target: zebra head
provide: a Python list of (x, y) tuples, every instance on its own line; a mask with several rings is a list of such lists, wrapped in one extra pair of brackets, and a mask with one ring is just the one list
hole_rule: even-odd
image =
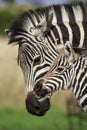
[[(48, 73), (50, 73), (50, 75), (46, 80), (46, 76), (45, 74), (44, 81), (44, 85), (47, 90), (48, 88), (50, 92), (53, 93), (55, 91), (60, 90), (64, 90), (69, 89), (75, 94), (78, 104), (82, 107), (84, 111), (87, 111), (87, 55), (86, 57), (83, 53), (83, 55), (78, 55), (80, 54), (75, 53), (71, 46), (69, 42), (66, 42), (63, 53), (61, 54), (60, 52), (60, 54), (54, 63), (53, 67), (52, 67)], [(81, 50), (85, 52), (84, 50), (80, 48), (80, 52)]]
[[(18, 53), (18, 63), (23, 71), (25, 83), (26, 97), (26, 107), (28, 111), (29, 112), (35, 115), (41, 116), (45, 114), (46, 112), (50, 107), (50, 100), (49, 102), (50, 95), (49, 91), (47, 89), (43, 88), (43, 80), (39, 80), (49, 71), (51, 65), (57, 54), (54, 49), (55, 48), (52, 48), (51, 43), (49, 45), (47, 38), (47, 36), (51, 28), (53, 13), (49, 13), (48, 15), (49, 10), (47, 13), (46, 9), (41, 10), (31, 11), (26, 12), (16, 19), (12, 24), (10, 28), (5, 30), (9, 38), (9, 44), (11, 44), (15, 42), (17, 42), (19, 46)], [(54, 50), (54, 54), (52, 55), (48, 54), (52, 52)]]
[[(41, 82), (42, 89), (43, 87), (45, 91), (42, 90), (43, 93), (44, 92), (45, 92), (41, 98), (39, 99), (42, 100), (45, 98), (48, 99), (45, 97), (49, 97), (50, 100), (52, 94), (54, 93), (52, 92), (62, 89), (64, 89), (62, 90), (72, 88), (73, 83), (72, 85), (73, 80), (75, 77), (75, 70), (74, 72), (75, 64), (74, 64), (77, 60), (78, 62), (78, 56), (74, 51), (71, 46), (70, 42), (67, 41), (64, 46), (61, 47), (63, 48), (61, 48), (59, 53), (55, 59), (49, 70), (39, 81), (39, 86), (41, 81), (42, 83), (43, 81), (43, 85)], [(38, 92), (41, 92), (41, 90), (40, 91)]]
[(55, 90), (64, 89), (62, 90), (72, 88), (72, 84), (75, 77), (75, 65), (78, 60), (79, 60), (78, 56), (79, 58), (78, 54), (75, 53), (71, 46), (70, 42), (68, 41), (67, 41), (62, 49), (61, 51), (60, 49), (60, 54), (58, 56), (55, 60), (52, 67), (50, 69), (48, 73), (50, 73), (48, 78), (46, 80), (45, 76), (46, 78), (46, 74), (44, 77), (44, 85), (45, 87), (50, 89), (50, 92), (57, 91)]

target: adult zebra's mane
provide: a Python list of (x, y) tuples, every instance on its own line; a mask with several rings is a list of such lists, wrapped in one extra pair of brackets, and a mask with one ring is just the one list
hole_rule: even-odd
[[(48, 15), (49, 9), (50, 11), (52, 7), (50, 6), (48, 7), (40, 8), (33, 10), (31, 10), (31, 9), (25, 12), (16, 18), (12, 23), (9, 30), (10, 31), (10, 35), (8, 36), (10, 36), (10, 40), (9, 43), (11, 43), (15, 42), (16, 39), (14, 39), (15, 37), (16, 36), (20, 33), (18, 32), (23, 32), (28, 33), (28, 30), (29, 28), (34, 26), (34, 27), (40, 23), (38, 22), (41, 22), (43, 18), (44, 18)], [(20, 40), (22, 39), (18, 39), (16, 40)]]
[[(44, 19), (48, 16), (51, 11), (53, 12), (53, 16), (52, 25), (56, 27), (56, 25), (58, 25), (62, 33), (62, 40), (58, 33), (60, 32), (55, 31), (56, 29), (51, 28), (50, 30), (54, 31), (55, 37), (59, 38), (59, 43), (63, 43), (67, 40), (68, 40), (72, 43), (74, 47), (78, 47), (79, 43), (81, 42), (81, 43), (80, 47), (85, 46), (83, 47), (87, 48), (86, 41), (87, 43), (87, 35), (86, 37), (87, 31), (87, 3), (83, 4), (84, 3), (78, 3), (80, 4), (70, 5), (72, 4), (59, 5), (55, 5), (46, 7), (42, 7), (34, 10), (30, 10), (25, 12), (22, 14), (12, 22), (12, 23), (9, 30), (10, 33), (9, 34), (10, 39), (9, 42), (10, 43), (16, 42), (22, 40), (22, 37), (18, 38), (18, 36), (21, 32), (29, 34), (28, 33), (30, 32), (28, 32), (31, 27), (35, 27), (36, 26)], [(69, 25), (72, 31), (73, 32), (71, 32), (73, 36), (71, 37), (67, 28), (67, 24)], [(81, 23), (82, 25), (82, 31), (79, 27)], [(69, 38), (70, 36), (72, 40), (71, 39), (71, 42)], [(82, 38), (80, 41), (80, 37)]]

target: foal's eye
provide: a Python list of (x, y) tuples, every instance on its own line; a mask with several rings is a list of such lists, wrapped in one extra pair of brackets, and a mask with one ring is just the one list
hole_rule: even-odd
[(36, 65), (40, 64), (41, 60), (41, 56), (40, 55), (36, 57), (35, 58), (33, 64)]
[(58, 67), (57, 69), (57, 73), (58, 72), (60, 73), (64, 71), (64, 68), (62, 67)]

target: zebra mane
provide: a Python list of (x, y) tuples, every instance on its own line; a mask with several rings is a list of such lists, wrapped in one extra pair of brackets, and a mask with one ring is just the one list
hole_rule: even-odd
[[(57, 23), (54, 23), (54, 25), (59, 24), (59, 26), (63, 24), (61, 20), (61, 11), (60, 13), (61, 7), (65, 6), (66, 7), (68, 12), (66, 13), (70, 13), (69, 14), (72, 18), (72, 11), (71, 11), (73, 6), (75, 7), (75, 11), (78, 12), (75, 14), (79, 13), (79, 9), (78, 5), (79, 6), (81, 7), (84, 14), (84, 21), (83, 21), (86, 25), (87, 19), (87, 7), (86, 9), (87, 3), (83, 4), (81, 1), (81, 3), (73, 5), (71, 4), (59, 5), (55, 5), (46, 7), (42, 7), (34, 10), (29, 10), (25, 12), (15, 19), (12, 23), (9, 30), (7, 31), (9, 38), (9, 43), (17, 42), (22, 40), (22, 37), (19, 38), (18, 36), (20, 32), (27, 33), (28, 33), (29, 28), (33, 26), (35, 27), (37, 25), (45, 18), (46, 18), (52, 10), (55, 13), (52, 15), (55, 15), (55, 18), (53, 18), (54, 20), (52, 21)], [(77, 44), (79, 40), (79, 33), (76, 33), (75, 31), (75, 36), (74, 36), (77, 40)], [(73, 21), (73, 17), (72, 20), (71, 19), (70, 24), (74, 26), (75, 22)], [(66, 32), (64, 32), (65, 30), (63, 31), (64, 33), (65, 38), (67, 38), (68, 37)], [(65, 22), (67, 22), (67, 19), (65, 19)]]
[(12, 23), (10, 27), (9, 32), (10, 32), (9, 35), (10, 38), (9, 43), (12, 43), (16, 41), (20, 41), (21, 39), (22, 38), (18, 39), (17, 38), (16, 36), (20, 33), (19, 32), (29, 33), (28, 32), (29, 27), (34, 26), (35, 27), (37, 23), (38, 25), (40, 21), (41, 22), (43, 18), (46, 18), (50, 10), (52, 10), (52, 6), (48, 6), (50, 7), (39, 8), (34, 10), (29, 10), (25, 12), (16, 18)]

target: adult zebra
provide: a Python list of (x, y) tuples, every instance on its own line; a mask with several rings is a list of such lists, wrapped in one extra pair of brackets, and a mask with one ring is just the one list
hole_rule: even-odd
[(56, 59), (52, 67), (51, 67), (49, 72), (48, 72), (49, 77), (48, 77), (45, 75), (42, 80), (43, 82), (43, 87), (49, 91), (50, 95), (55, 91), (60, 90), (71, 90), (75, 95), (78, 103), (82, 108), (85, 111), (87, 111), (87, 55), (86, 57), (78, 54), (78, 53), (76, 54), (72, 48), (69, 41), (67, 41), (65, 45), (64, 51), (62, 48), (62, 50)]
[[(47, 73), (54, 62), (58, 54), (58, 45), (59, 43), (63, 44), (67, 39), (71, 42), (74, 47), (80, 47), (87, 48), (86, 42), (87, 42), (86, 30), (87, 26), (86, 22), (87, 20), (87, 15), (85, 7), (82, 3), (78, 5), (56, 5), (48, 7), (36, 9), (35, 11), (30, 10), (27, 12), (25, 12), (21, 15), (15, 20), (13, 22), (11, 25), (10, 29), (6, 29), (5, 31), (6, 31), (9, 37), (9, 44), (11, 44), (15, 42), (17, 42), (19, 46), (18, 57), (18, 62), (23, 71), (24, 75), (25, 82), (26, 98), (26, 107), (30, 113), (35, 114), (39, 116), (45, 114), (45, 113), (49, 108), (50, 107), (49, 96), (44, 96), (49, 92), (45, 90), (47, 89), (41, 89), (43, 90), (39, 91), (43, 83), (39, 82), (42, 77)], [(46, 98), (40, 98), (42, 97), (40, 96), (44, 97)]]

